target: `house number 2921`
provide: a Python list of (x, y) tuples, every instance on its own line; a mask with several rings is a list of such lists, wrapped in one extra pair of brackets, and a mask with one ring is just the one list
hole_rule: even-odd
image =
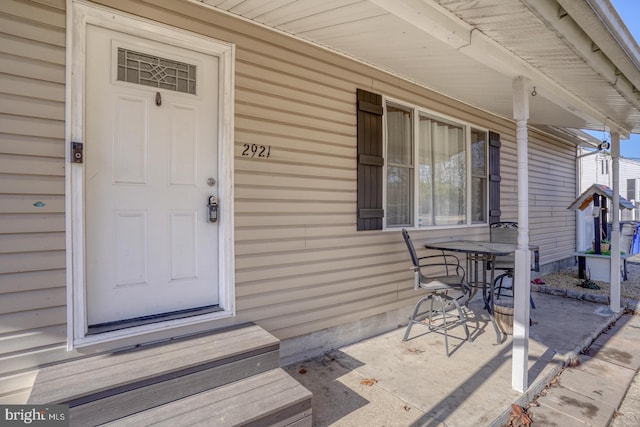
[(271, 146), (267, 146), (255, 144), (243, 144), (242, 156), (247, 156), (252, 158), (254, 157), (269, 158), (270, 154)]

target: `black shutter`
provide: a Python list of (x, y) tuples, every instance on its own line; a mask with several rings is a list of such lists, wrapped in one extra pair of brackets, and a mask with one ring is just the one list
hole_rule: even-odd
[(357, 188), (357, 230), (382, 230), (382, 219), (384, 215), (382, 193), (383, 178), (382, 174), (384, 161), (383, 156), (382, 131), (382, 96), (359, 89), (357, 89), (357, 149), (358, 153)]
[(489, 134), (489, 223), (492, 224), (500, 221), (501, 212), (500, 207), (500, 184), (501, 180), (500, 173), (500, 151), (501, 143), (499, 134), (490, 131)]

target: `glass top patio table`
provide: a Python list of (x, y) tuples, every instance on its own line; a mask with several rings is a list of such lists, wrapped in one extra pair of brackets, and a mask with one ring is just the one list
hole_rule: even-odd
[(434, 249), (473, 254), (479, 254), (491, 257), (500, 256), (505, 256), (514, 253), (517, 247), (516, 244), (481, 241), (459, 240), (429, 243), (424, 244), (425, 248)]
[[(473, 280), (468, 280), (471, 285), (476, 288), (482, 287), (484, 304), (488, 312), (496, 334), (498, 344), (502, 343), (506, 337), (499, 328), (495, 319), (493, 307), (494, 295), (493, 283), (495, 275), (495, 258), (498, 256), (506, 256), (514, 253), (517, 248), (516, 244), (492, 242), (486, 241), (456, 240), (433, 243), (425, 243), (424, 247), (428, 249), (433, 249), (467, 254), (467, 273), (469, 278), (470, 272), (473, 271)], [(482, 280), (479, 280), (479, 270), (478, 266), (481, 261), (482, 265)], [(486, 276), (487, 266), (490, 266), (490, 279), (488, 282)], [(537, 245), (529, 245), (529, 250), (538, 249)], [(487, 285), (490, 289), (487, 295)]]

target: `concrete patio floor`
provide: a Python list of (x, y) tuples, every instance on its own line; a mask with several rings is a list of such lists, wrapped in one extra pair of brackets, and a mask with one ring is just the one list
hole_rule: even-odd
[(514, 402), (525, 406), (560, 372), (568, 360), (574, 359), (620, 316), (609, 312), (607, 306), (564, 297), (535, 293), (534, 297), (537, 308), (531, 311), (533, 323), (530, 329), (529, 352), (529, 388), (524, 395), (511, 388), (511, 372), (512, 336), (500, 344), (496, 344), (496, 336), (479, 296), (470, 303), (468, 314), (468, 324), (473, 341), (463, 341), (464, 332), (460, 325), (450, 331), (449, 343), (450, 357), (445, 354), (444, 335), (428, 332), (428, 328), (415, 324), (410, 341), (402, 342), (404, 327), (330, 352), (321, 357), (290, 365), (284, 369), (313, 393), (313, 410), (314, 426), (476, 426), (505, 425)]

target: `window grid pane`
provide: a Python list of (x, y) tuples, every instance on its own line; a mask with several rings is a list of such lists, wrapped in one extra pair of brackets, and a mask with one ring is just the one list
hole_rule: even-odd
[(405, 108), (387, 103), (387, 160), (389, 164), (404, 165), (412, 165), (413, 161), (413, 146), (412, 142), (413, 136), (412, 127), (413, 115), (410, 109)]
[(387, 171), (387, 202), (386, 217), (388, 226), (412, 226), (412, 221), (413, 205), (412, 201), (413, 175), (413, 168), (390, 166)]
[(134, 51), (122, 48), (118, 48), (117, 56), (118, 60), (117, 69), (117, 80), (147, 86), (191, 94), (196, 94), (196, 66)]
[(414, 108), (386, 102), (385, 116), (387, 149), (386, 156), (387, 171), (385, 216), (387, 227), (410, 226), (441, 226), (486, 223), (488, 215), (488, 185), (487, 132), (474, 129), (470, 130), (471, 140), (467, 141), (468, 127), (427, 113), (414, 114)]
[[(428, 188), (423, 192), (421, 188), (419, 205), (421, 209), (420, 215), (424, 216), (422, 222), (426, 225), (454, 225), (466, 223), (466, 199), (467, 195), (466, 186), (467, 179), (466, 162), (466, 150), (463, 126), (424, 115), (420, 116), (420, 151), (430, 152), (430, 164), (419, 166), (432, 181), (432, 188), (430, 192)], [(421, 185), (426, 184), (421, 176)]]
[(419, 224), (424, 226), (435, 225), (433, 206), (436, 204), (434, 190), (433, 171), (434, 167), (433, 160), (433, 153), (432, 138), (430, 137), (431, 119), (420, 114), (418, 131), (419, 135), (418, 144), (418, 157), (419, 179), (418, 206)]
[(487, 174), (488, 170), (487, 165), (487, 150), (486, 146), (487, 136), (487, 132), (471, 129), (471, 173), (472, 177), (471, 200), (471, 219), (472, 223), (485, 223), (487, 219), (487, 213), (488, 209), (487, 202), (487, 190), (488, 184)]
[(413, 191), (414, 185), (413, 170), (413, 111), (409, 108), (402, 107), (388, 102), (386, 108), (387, 158), (387, 203), (385, 215), (387, 226), (391, 227), (404, 226), (411, 226), (413, 222)]

